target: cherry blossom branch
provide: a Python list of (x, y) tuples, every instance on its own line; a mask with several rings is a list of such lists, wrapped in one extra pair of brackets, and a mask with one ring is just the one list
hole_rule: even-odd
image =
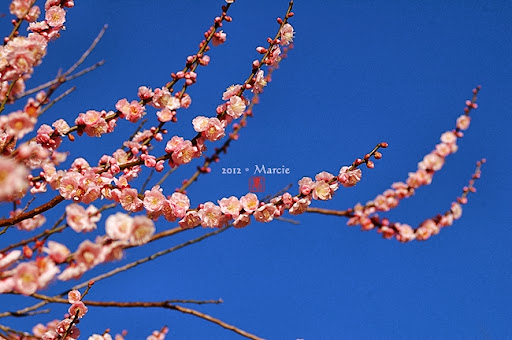
[(89, 47), (82, 55), (68, 70), (61, 75), (59, 75), (54, 79), (38, 86), (30, 90), (28, 90), (16, 96), (16, 99), (19, 99), (37, 92), (49, 87), (54, 91), (61, 85), (66, 82), (74, 79), (80, 76), (92, 71), (97, 68), (103, 65), (105, 62), (104, 60), (100, 61), (93, 65), (73, 75), (70, 74), (77, 69), (81, 65), (94, 49), (99, 42), (102, 38), (105, 32), (109, 25), (104, 25), (100, 32), (98, 34)]
[(14, 37), (18, 35), (18, 32), (21, 25), (25, 18), (28, 14), (34, 5), (36, 1), (37, 0), (32, 0), (24, 14), (14, 22), (14, 26), (13, 29), (9, 35), (9, 36), (4, 38), (3, 46), (4, 45), (5, 46), (6, 45), (8, 41), (12, 40)]

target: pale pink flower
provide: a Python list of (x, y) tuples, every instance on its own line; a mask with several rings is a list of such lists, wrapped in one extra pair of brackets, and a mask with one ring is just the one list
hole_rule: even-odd
[(223, 137), (224, 137), (225, 133), (224, 131), (224, 127), (223, 123), (217, 118), (216, 117), (212, 118), (209, 118), (208, 123), (207, 129), (201, 133), (208, 140), (213, 142), (218, 140)]
[(188, 211), (184, 217), (178, 222), (181, 228), (193, 228), (201, 224), (201, 218), (198, 212), (194, 211)]
[(39, 267), (33, 262), (23, 262), (16, 267), (14, 277), (14, 289), (18, 292), (24, 295), (30, 295), (36, 292), (38, 288)]
[(311, 200), (307, 197), (305, 197), (300, 199), (297, 202), (293, 203), (293, 204), (289, 210), (289, 213), (293, 215), (303, 214), (311, 203)]
[[(31, 218), (28, 218), (22, 221), (17, 224), (16, 225), (19, 230), (31, 231), (41, 226), (46, 222), (46, 218), (43, 215), (39, 214)], [(21, 210), (17, 209), (16, 214), (22, 213), (21, 212)]]
[(245, 212), (250, 213), (254, 211), (258, 208), (259, 204), (259, 201), (257, 197), (254, 193), (249, 193), (244, 196), (240, 198), (240, 202)]
[(132, 244), (141, 245), (147, 243), (151, 238), (155, 231), (155, 227), (152, 220), (145, 216), (135, 216), (133, 219), (133, 225), (132, 232), (130, 238), (130, 243)]
[(181, 218), (185, 216), (186, 213), (190, 206), (190, 201), (188, 197), (184, 194), (182, 193), (176, 192), (172, 194), (170, 199), (168, 200), (170, 204), (172, 204), (174, 208), (174, 213), (177, 218)]
[(207, 130), (209, 123), (209, 118), (202, 116), (198, 116), (194, 118), (192, 122), (194, 129), (197, 132), (202, 132)]
[(154, 186), (151, 190), (146, 190), (144, 194), (144, 198), (143, 203), (145, 208), (150, 216), (159, 217), (160, 213), (164, 206), (166, 199), (162, 193), (162, 189), (158, 186)]
[(0, 294), (7, 293), (5, 292), (10, 292), (14, 290), (15, 282), (13, 277), (7, 277), (9, 278), (1, 279), (0, 280)]
[(213, 37), (211, 43), (212, 41), (213, 46), (217, 46), (225, 42), (226, 40), (226, 33), (223, 32), (223, 30), (219, 30), (221, 31), (216, 32)]
[(99, 213), (97, 208), (91, 205), (86, 209), (82, 206), (76, 203), (72, 203), (66, 207), (66, 219), (67, 223), (74, 231), (79, 232), (89, 232), (97, 228), (96, 222), (101, 218), (101, 214)]
[(142, 100), (147, 100), (153, 97), (153, 91), (149, 88), (145, 86), (140, 86), (138, 89), (138, 97)]
[(11, 14), (15, 15), (17, 18), (21, 19), (26, 13), (28, 11), (32, 1), (30, 0), (13, 0), (10, 5), (9, 9)]
[(457, 137), (454, 133), (453, 131), (447, 131), (441, 135), (441, 141), (444, 143), (448, 144), (452, 144), (456, 143), (457, 139)]
[(459, 116), (456, 122), (456, 124), (457, 128), (461, 130), (465, 130), (469, 128), (471, 118), (469, 116), (465, 115), (460, 115), (462, 116)]
[(65, 174), (60, 181), (59, 186), (59, 192), (61, 196), (68, 200), (74, 200), (78, 201), (83, 194), (83, 190), (80, 186), (82, 175), (74, 171), (72, 171)]
[(37, 120), (29, 115), (23, 111), (15, 111), (6, 116), (0, 117), (0, 126), (2, 126), (6, 133), (20, 139), (30, 132), (34, 130), (34, 125)]
[(65, 340), (77, 339), (78, 338), (80, 334), (80, 330), (76, 327), (72, 320), (74, 316), (70, 316), (72, 317), (63, 320), (58, 323), (55, 329), (58, 334), (62, 335), (58, 338), (62, 340), (62, 336), (68, 332), (67, 335), (68, 334)]
[(43, 334), (43, 335), (41, 339), (44, 340), (58, 340), (60, 339), (60, 335), (56, 332), (52, 330), (50, 330)]
[(422, 161), (418, 164), (418, 168), (424, 170), (432, 170), (437, 171), (441, 169), (444, 164), (445, 159), (442, 157), (434, 153), (430, 153), (426, 155), (425, 156)]
[(136, 189), (132, 188), (123, 188), (120, 193), (119, 202), (123, 208), (124, 209), (128, 211), (135, 212), (137, 212), (143, 209), (143, 201), (139, 198), (138, 197), (138, 193)]
[(416, 239), (419, 240), (426, 240), (431, 237), (431, 236), (436, 234), (439, 233), (439, 227), (433, 220), (429, 219), (425, 221), (424, 221), (416, 231)]
[(452, 225), (454, 220), (452, 212), (447, 214), (443, 215), (440, 220), (438, 224), (442, 227), (450, 226)]
[(281, 29), (280, 33), (281, 39), (281, 45), (288, 45), (293, 42), (294, 35), (294, 31), (293, 26), (288, 23), (286, 23)]
[(0, 202), (18, 199), (24, 196), (27, 190), (29, 185), (27, 177), (29, 173), (26, 168), (10, 158), (0, 156)]
[(7, 268), (12, 264), (18, 260), (22, 254), (23, 253), (19, 250), (13, 250), (6, 254), (1, 254), (0, 252), (0, 271), (1, 271)]
[(441, 156), (441, 157), (445, 157), (452, 153), (452, 146), (455, 144), (452, 144), (440, 143), (436, 145), (436, 150), (437, 154)]
[[(186, 108), (190, 107), (191, 103), (192, 103), (191, 96), (189, 94), (185, 93), (182, 97), (180, 101), (180, 104), (182, 108)], [(206, 56), (202, 58), (204, 59)]]
[(126, 99), (122, 99), (117, 102), (115, 106), (117, 110), (118, 110), (122, 113), (122, 117), (131, 122), (136, 122), (145, 115), (145, 107), (137, 101), (133, 100), (130, 104)]
[(304, 177), (298, 182), (299, 186), (299, 190), (302, 195), (308, 196), (315, 187), (315, 182), (309, 177)]
[(38, 285), (38, 289), (42, 289), (46, 288), (49, 283), (53, 280), (60, 271), (60, 270), (56, 265), (54, 261), (49, 257), (45, 257), (43, 258), (38, 258), (36, 263), (39, 269)]
[(105, 222), (105, 226), (106, 234), (113, 240), (120, 240), (127, 241), (130, 239), (132, 232), (134, 223), (133, 218), (126, 214), (120, 212), (109, 216)]
[(233, 226), (236, 228), (242, 228), (250, 224), (250, 217), (247, 213), (243, 213), (238, 215), (233, 222)]
[(42, 337), (45, 332), (48, 331), (48, 328), (44, 325), (42, 323), (38, 323), (32, 328), (32, 332), (34, 336), (38, 337)]
[(176, 165), (189, 163), (192, 159), (199, 156), (198, 148), (192, 145), (192, 141), (187, 140), (176, 146), (172, 154), (172, 160)]
[(254, 78), (254, 82), (253, 86), (251, 90), (254, 93), (260, 93), (262, 92), (264, 87), (267, 86), (267, 81), (264, 75), (264, 71), (263, 70), (259, 70)]
[(332, 192), (328, 183), (323, 181), (319, 181), (321, 182), (317, 182), (312, 192), (312, 196), (314, 199), (321, 200), (328, 200), (332, 198)]
[(73, 264), (69, 266), (63, 271), (61, 273), (57, 278), (62, 281), (66, 281), (72, 279), (76, 279), (81, 278), (82, 274), (86, 272), (88, 268), (83, 264)]
[(351, 170), (350, 171), (350, 167), (344, 166), (340, 169), (340, 171), (338, 177), (338, 181), (345, 187), (350, 187), (354, 186), (360, 181), (362, 176), (362, 171), (358, 168)]
[(241, 117), (244, 112), (246, 108), (246, 105), (244, 101), (241, 97), (235, 95), (230, 97), (229, 102), (226, 109), (227, 114), (233, 118), (234, 119)]
[(68, 301), (71, 305), (72, 304), (81, 300), (81, 295), (80, 291), (76, 290), (70, 290), (72, 291), (68, 292)]
[(396, 239), (401, 242), (405, 243), (415, 239), (416, 236), (412, 227), (406, 224), (395, 223), (395, 228), (399, 231), (396, 235)]
[(163, 88), (158, 88), (154, 90), (154, 92), (151, 103), (155, 108), (160, 109), (167, 108), (171, 110), (177, 110), (180, 106), (180, 100), (172, 95), (166, 87), (161, 87)]
[(103, 262), (104, 259), (101, 252), (101, 246), (92, 242), (88, 240), (84, 240), (79, 246), (75, 254), (75, 259), (78, 265), (83, 265), (86, 269), (90, 269), (99, 263)]
[(68, 310), (68, 313), (72, 316), (78, 315), (78, 318), (81, 318), (87, 313), (88, 309), (82, 301), (77, 301), (73, 303)]
[(65, 262), (67, 258), (70, 254), (70, 250), (64, 245), (60, 243), (51, 240), (47, 242), (47, 247), (42, 249), (50, 256), (50, 258), (57, 264)]
[(460, 218), (462, 214), (462, 208), (460, 204), (455, 202), (451, 204), (451, 208), (450, 209), (453, 215), (453, 219), (455, 219), (455, 220)]
[(220, 200), (218, 202), (222, 212), (227, 215), (231, 215), (233, 218), (237, 218), (242, 208), (242, 204), (240, 202), (235, 196), (232, 196), (228, 198), (223, 198)]
[(275, 213), (277, 209), (276, 209), (275, 205), (271, 204), (265, 204), (257, 209), (254, 213), (253, 215), (256, 220), (260, 222), (268, 222), (272, 221), (274, 217), (274, 213)]
[(223, 92), (222, 100), (227, 100), (234, 96), (238, 95), (238, 94), (242, 88), (242, 85), (236, 84), (237, 85), (232, 85), (228, 87), (224, 93)]
[(220, 207), (211, 202), (206, 202), (203, 206), (198, 212), (199, 216), (201, 220), (201, 224), (203, 227), (218, 228), (222, 227), (224, 223), (224, 217)]
[(168, 109), (169, 108), (163, 108), (163, 109), (159, 111), (156, 113), (159, 121), (162, 122), (166, 122), (171, 121), (176, 114), (176, 111)]
[(413, 173), (409, 173), (409, 176), (406, 182), (409, 187), (413, 188), (417, 188), (424, 185), (428, 185), (431, 183), (432, 179), (432, 174), (424, 170), (420, 169), (419, 170)]
[(51, 26), (54, 27), (62, 26), (63, 25), (65, 21), (65, 17), (66, 13), (64, 9), (59, 6), (51, 6), (46, 12), (45, 18), (47, 23)]

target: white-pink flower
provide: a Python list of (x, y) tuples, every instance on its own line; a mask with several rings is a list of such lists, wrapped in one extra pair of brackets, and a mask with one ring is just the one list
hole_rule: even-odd
[(64, 9), (59, 6), (51, 6), (46, 12), (45, 18), (47, 23), (51, 26), (54, 27), (62, 26), (63, 25), (65, 21), (65, 17), (66, 13)]
[(233, 118), (234, 119), (241, 117), (245, 110), (246, 106), (245, 102), (242, 98), (236, 95), (230, 97), (229, 102), (226, 109), (227, 114)]
[(132, 235), (133, 225), (133, 218), (128, 215), (124, 213), (119, 212), (109, 216), (105, 222), (105, 226), (106, 234), (113, 240), (117, 240), (128, 241)]

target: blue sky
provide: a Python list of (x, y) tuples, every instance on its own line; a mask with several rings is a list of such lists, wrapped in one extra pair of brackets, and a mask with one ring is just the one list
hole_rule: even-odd
[[(447, 210), (471, 176), (476, 161), (484, 156), (488, 161), (460, 220), (428, 241), (403, 244), (346, 225), (346, 219), (312, 214), (293, 217), (300, 225), (276, 221), (269, 224), (253, 223), (243, 230), (231, 230), (93, 286), (89, 300), (152, 301), (171, 299), (224, 299), (221, 305), (190, 306), (267, 339), (358, 339), (435, 338), (494, 339), (511, 338), (511, 210), (509, 169), (512, 165), (507, 138), (511, 121), (508, 105), (512, 88), (512, 4), (508, 1), (435, 1), (425, 2), (364, 0), (360, 1), (297, 1), (294, 7), (295, 47), (277, 70), (247, 126), (208, 176), (202, 176), (188, 191), (193, 204), (247, 193), (250, 174), (222, 175), (222, 167), (253, 168), (258, 165), (290, 168), (290, 175), (265, 175), (266, 194), (273, 194), (292, 182), (291, 193), (296, 193), (298, 180), (324, 170), (334, 173), (384, 140), (390, 144), (372, 170), (363, 169), (363, 180), (354, 188), (339, 190), (331, 202), (314, 202), (313, 206), (342, 210), (371, 199), (397, 181), (404, 181), (424, 155), (432, 150), (443, 132), (452, 129), (475, 85), (482, 84), (477, 110), (472, 112), (472, 125), (434, 181), (385, 217), (413, 225)], [(89, 109), (112, 109), (119, 98), (135, 99), (138, 86), (161, 87), (170, 79), (169, 74), (183, 68), (185, 57), (194, 52), (223, 1), (88, 1), (78, 2), (68, 13), (65, 33), (49, 47), (49, 54), (29, 85), (35, 85), (55, 75), (59, 67), (66, 69), (80, 56), (105, 23), (110, 27), (86, 64), (106, 59), (104, 67), (73, 82), (78, 90), (53, 107), (42, 122), (64, 117), (69, 121)], [(211, 64), (198, 70), (198, 83), (190, 88), (193, 107), (178, 112), (179, 123), (169, 127), (170, 135), (195, 136), (190, 121), (197, 115), (212, 116), (226, 86), (243, 81), (250, 72), (251, 61), (259, 57), (254, 49), (277, 31), (276, 17), (284, 15), (288, 2), (279, 0), (238, 1), (228, 11), (235, 20), (223, 27), (228, 37), (227, 43), (210, 51)], [(238, 339), (237, 335), (198, 318), (166, 310), (92, 309), (79, 325), (83, 335), (127, 329), (130, 339), (140, 339), (166, 324), (173, 339)], [(102, 153), (111, 153), (119, 144), (119, 135), (97, 140), (85, 137), (62, 147), (95, 162)], [(195, 230), (128, 252), (122, 264), (204, 234), (207, 230)], [(196, 169), (194, 164), (175, 173), (163, 186), (171, 191)], [(32, 319), (1, 320), (8, 325), (28, 329), (36, 322), (51, 319), (46, 314)], [(0, 306), (20, 306), (20, 300), (2, 296)], [(73, 243), (82, 239), (70, 231), (57, 239)], [(56, 294), (69, 286), (58, 283), (45, 293)], [(61, 318), (65, 306), (55, 306), (52, 318)], [(175, 226), (159, 220), (158, 231)], [(45, 215), (50, 222), (58, 218), (61, 211)], [(134, 127), (123, 123), (123, 133), (130, 134)], [(102, 273), (113, 266), (99, 267), (93, 274)], [(8, 23), (6, 17), (0, 22), (5, 33)]]

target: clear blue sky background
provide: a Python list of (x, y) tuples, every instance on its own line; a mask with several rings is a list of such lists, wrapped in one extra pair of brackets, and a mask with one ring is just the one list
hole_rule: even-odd
[[(222, 305), (191, 306), (268, 339), (440, 339), (500, 339), (512, 337), (511, 217), (510, 151), (509, 146), (512, 40), (511, 1), (393, 1), (345, 1), (297, 1), (294, 8), (295, 46), (274, 76), (246, 129), (208, 176), (204, 176), (188, 190), (193, 204), (247, 193), (249, 174), (222, 176), (221, 167), (286, 166), (291, 174), (266, 176), (266, 194), (272, 194), (291, 182), (295, 194), (298, 180), (324, 170), (333, 173), (369, 151), (378, 142), (387, 141), (390, 146), (372, 171), (364, 170), (363, 181), (353, 189), (340, 189), (333, 200), (312, 205), (340, 210), (371, 199), (397, 181), (401, 181), (436, 144), (442, 132), (452, 129), (475, 85), (483, 85), (470, 128), (431, 186), (422, 189), (386, 217), (415, 226), (425, 219), (447, 210), (468, 180), (478, 159), (486, 157), (488, 161), (460, 220), (430, 240), (405, 244), (382, 239), (380, 234), (347, 227), (345, 218), (311, 215), (296, 216), (299, 226), (278, 221), (268, 224), (255, 223), (242, 230), (233, 230), (95, 285), (88, 298), (98, 300), (225, 299)], [(84, 51), (105, 22), (110, 28), (87, 63), (107, 59), (103, 68), (72, 83), (79, 89), (54, 107), (42, 121), (51, 122), (63, 116), (70, 122), (85, 109), (112, 109), (119, 98), (135, 99), (138, 86), (160, 87), (170, 80), (169, 74), (182, 68), (186, 56), (195, 52), (199, 41), (219, 11), (223, 1), (81, 1), (68, 13), (67, 29), (51, 47), (31, 86), (53, 77), (59, 67), (68, 68)], [(237, 1), (229, 11), (235, 20), (223, 27), (229, 38), (226, 44), (211, 51), (211, 66), (199, 69), (198, 84), (189, 89), (194, 102), (190, 109), (179, 111), (179, 123), (169, 128), (171, 133), (191, 138), (194, 134), (190, 121), (197, 115), (212, 116), (226, 86), (244, 81), (257, 54), (254, 49), (276, 33), (275, 17), (283, 15), (288, 4), (285, 0)], [(153, 330), (168, 324), (171, 339), (239, 339), (235, 334), (200, 319), (168, 310), (92, 309), (79, 325), (84, 336), (110, 328), (113, 334), (127, 328), (129, 339), (143, 339)], [(112, 152), (119, 144), (119, 137), (96, 140), (82, 137), (72, 145), (66, 141), (63, 149), (81, 153), (94, 164), (100, 154)], [(205, 233), (197, 230), (126, 253), (126, 263)], [(194, 164), (175, 173), (164, 186), (169, 193), (196, 168)], [(35, 322), (50, 319), (45, 315), (32, 319), (1, 320), (25, 330)], [(18, 299), (1, 296), (0, 309), (20, 307)], [(57, 239), (77, 244), (81, 239), (70, 231)], [(67, 307), (55, 305), (53, 317), (60, 318)], [(58, 293), (69, 285), (55, 284), (47, 293)], [(159, 220), (158, 231), (176, 226)], [(128, 136), (134, 127), (123, 123), (122, 128)], [(105, 271), (112, 265), (99, 267), (95, 274)], [(48, 221), (55, 221), (56, 215), (47, 214)], [(1, 27), (9, 27), (5, 17)]]

